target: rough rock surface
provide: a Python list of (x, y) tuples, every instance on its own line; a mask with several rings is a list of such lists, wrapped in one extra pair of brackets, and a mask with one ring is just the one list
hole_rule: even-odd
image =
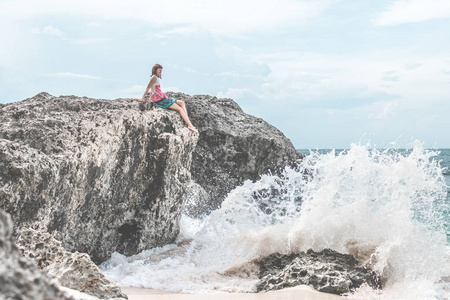
[(31, 300), (75, 300), (58, 289), (58, 286), (50, 281), (50, 277), (42, 271), (37, 269), (35, 265), (20, 255), (18, 248), (14, 244), (12, 238), (13, 227), (11, 219), (9, 215), (0, 209), (0, 300), (14, 299)]
[(41, 93), (32, 98), (0, 106), (0, 207), (10, 213), (17, 228), (31, 228), (52, 233), (67, 250), (88, 253), (94, 262), (99, 263), (109, 258), (114, 251), (127, 255), (138, 253), (143, 250), (173, 242), (179, 231), (179, 220), (187, 186), (191, 181), (190, 171), (193, 151), (199, 136), (189, 131), (177, 112), (152, 107), (147, 103), (139, 103), (130, 99), (105, 100), (71, 96), (54, 97), (47, 93)]
[(304, 253), (304, 252), (287, 255), (273, 254), (263, 259), (259, 262), (260, 268), (260, 281), (257, 286), (258, 291), (274, 290), (303, 284), (306, 285), (311, 285), (318, 291), (336, 294), (341, 294), (348, 293), (365, 283), (374, 288), (381, 288), (380, 279), (373, 271), (361, 267), (353, 256), (339, 253), (330, 249), (326, 249), (320, 252), (315, 252), (311, 249)]
[(44, 233), (31, 229), (22, 229), (16, 243), (24, 256), (29, 259), (34, 261), (38, 267), (44, 270), (53, 278), (57, 279), (58, 283), (63, 286), (69, 288), (95, 296), (101, 299), (108, 299), (112, 298), (121, 299), (129, 299), (126, 295), (122, 293), (120, 287), (105, 277), (96, 265), (92, 262), (87, 254), (78, 252), (72, 253), (67, 251), (62, 247), (60, 242), (54, 239), (52, 235), (48, 233)]
[(166, 93), (171, 97), (186, 102), (191, 121), (199, 129), (200, 135), (193, 157), (191, 173), (196, 184), (190, 185), (189, 194), (199, 196), (194, 203), (188, 201), (189, 207), (188, 213), (195, 216), (207, 213), (219, 207), (229, 192), (236, 187), (240, 185), (246, 180), (257, 181), (261, 175), (270, 172), (276, 173), (287, 165), (294, 163), (303, 156), (294, 147), (289, 139), (285, 137), (283, 133), (263, 120), (244, 113), (237, 103), (230, 99), (219, 99), (215, 97), (204, 95), (191, 96), (180, 93)]
[(136, 254), (143, 250), (173, 242), (179, 231), (179, 218), (185, 202), (191, 215), (198, 216), (219, 207), (228, 192), (246, 180), (256, 180), (269, 170), (274, 172), (301, 157), (287, 138), (278, 130), (261, 119), (245, 114), (233, 100), (200, 95), (190, 96), (179, 93), (167, 93), (173, 97), (186, 101), (191, 119), (200, 131), (200, 136), (190, 132), (177, 112), (153, 107), (147, 103), (139, 103), (129, 99), (105, 100), (71, 96), (56, 97), (43, 92), (29, 99), (0, 106), (0, 207), (10, 213), (17, 228), (31, 228), (52, 234), (69, 251), (88, 253), (96, 264), (109, 258), (114, 251), (127, 255)]

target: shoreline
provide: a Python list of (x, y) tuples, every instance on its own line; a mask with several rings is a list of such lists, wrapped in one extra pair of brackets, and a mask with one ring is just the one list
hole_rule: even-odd
[[(293, 300), (302, 299), (309, 300), (330, 300), (344, 298), (341, 296), (327, 293), (319, 292), (308, 286), (304, 285), (299, 285), (299, 286), (272, 291), (256, 293), (215, 293), (193, 294), (173, 292), (153, 289), (129, 287), (121, 287), (123, 293), (127, 295), (129, 300), (210, 300), (212, 296), (216, 300), (270, 300), (274, 299)], [(59, 287), (78, 300), (95, 300), (99, 298), (78, 291), (63, 287)]]

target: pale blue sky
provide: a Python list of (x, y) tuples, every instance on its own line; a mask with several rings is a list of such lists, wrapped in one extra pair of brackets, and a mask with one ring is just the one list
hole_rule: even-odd
[(163, 90), (231, 98), (238, 102), (244, 111), (264, 119), (284, 132), (297, 148), (348, 148), (352, 142), (368, 142), (377, 147), (406, 147), (415, 139), (423, 141), (426, 147), (450, 147), (450, 0), (404, 0), (400, 1), (346, 0), (239, 0), (154, 1), (150, 0), (106, 1), (0, 0), (0, 103), (7, 103), (22, 100), (43, 91), (56, 95), (72, 95), (112, 99), (124, 97), (141, 97), (148, 82), (152, 64), (163, 64)]

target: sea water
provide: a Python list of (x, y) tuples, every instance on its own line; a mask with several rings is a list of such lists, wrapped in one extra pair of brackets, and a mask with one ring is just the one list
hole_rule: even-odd
[(347, 150), (306, 151), (307, 155), (295, 169), (287, 168), (280, 175), (264, 175), (256, 182), (248, 181), (230, 192), (220, 208), (202, 219), (193, 219), (183, 215), (180, 224), (180, 233), (176, 243), (144, 251), (129, 258), (117, 253), (100, 266), (107, 276), (121, 285), (184, 292), (204, 293), (217, 292), (255, 292), (258, 271), (255, 261), (274, 252), (286, 254), (311, 249), (318, 251), (327, 248), (354, 255), (361, 263), (373, 269), (384, 279), (384, 289), (376, 292), (367, 286), (363, 286), (348, 296), (352, 298), (375, 299), (448, 299), (450, 294), (450, 204), (449, 197), (450, 171), (450, 150), (427, 150), (418, 142), (410, 150), (393, 149), (383, 150), (372, 149), (369, 145), (353, 145)]

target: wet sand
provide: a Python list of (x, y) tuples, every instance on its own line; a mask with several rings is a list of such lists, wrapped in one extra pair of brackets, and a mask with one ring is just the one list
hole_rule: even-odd
[[(225, 293), (203, 294), (196, 294), (176, 293), (151, 289), (128, 287), (122, 287), (122, 292), (128, 295), (128, 300), (209, 300), (213, 298), (215, 300), (270, 300), (274, 299), (293, 300), (327, 300), (344, 298), (339, 296), (331, 294), (319, 292), (307, 286), (296, 286), (298, 287), (288, 288), (282, 290), (256, 293)], [(95, 300), (99, 298), (65, 288), (62, 288), (67, 291), (77, 299)]]

